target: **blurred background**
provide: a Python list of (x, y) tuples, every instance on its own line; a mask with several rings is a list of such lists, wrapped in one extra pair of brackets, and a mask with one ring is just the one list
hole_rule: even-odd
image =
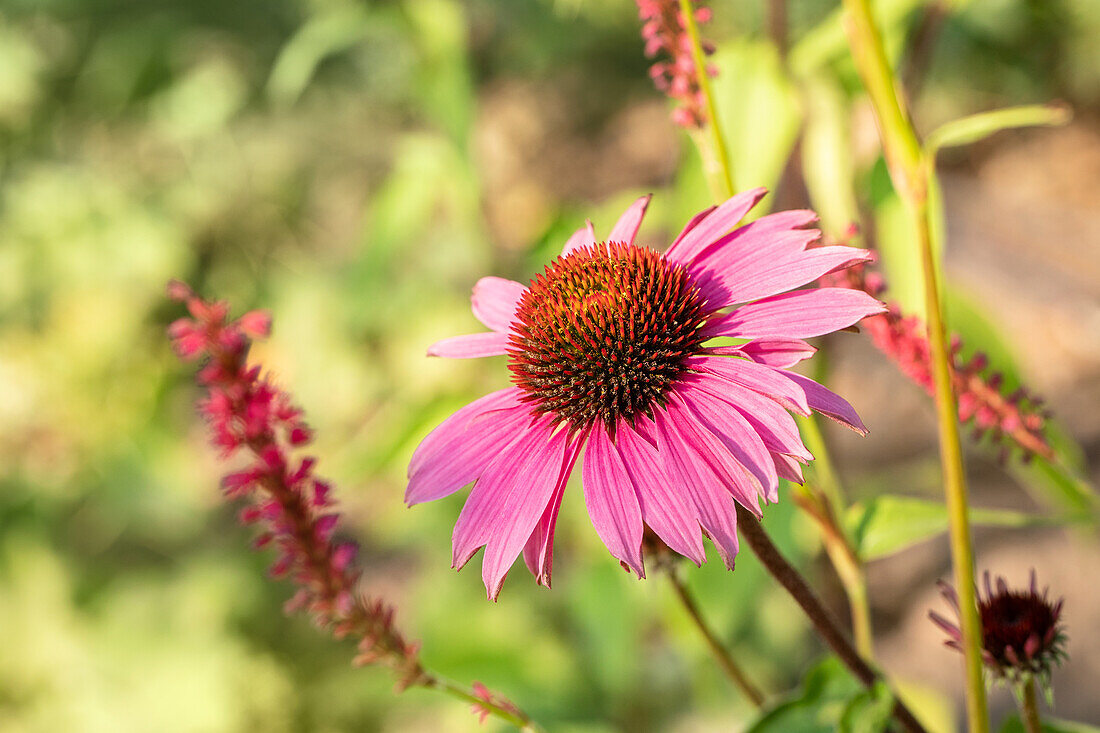
[[(273, 310), (275, 334), (254, 353), (297, 398), (317, 432), (321, 474), (335, 481), (350, 535), (364, 546), (365, 589), (390, 597), (430, 667), (458, 681), (479, 680), (513, 698), (551, 731), (722, 731), (741, 728), (752, 712), (727, 684), (661, 578), (635, 581), (604, 551), (585, 514), (578, 483), (567, 492), (557, 534), (554, 590), (548, 593), (517, 567), (497, 604), (486, 602), (477, 570), (450, 571), (450, 531), (465, 494), (409, 510), (402, 505), (404, 467), (419, 438), (456, 407), (507, 382), (503, 361), (445, 362), (424, 358), (431, 341), (479, 329), (467, 308), (470, 286), (486, 273), (527, 280), (587, 216), (604, 232), (637, 194), (656, 193), (641, 239), (659, 248), (711, 198), (690, 140), (669, 121), (670, 104), (651, 86), (634, 4), (628, 0), (236, 0), (3, 0), (0, 28), (0, 732), (478, 731), (467, 706), (417, 690), (396, 697), (384, 671), (349, 667), (352, 650), (280, 611), (291, 590), (264, 577), (269, 558), (248, 549), (250, 538), (218, 496), (219, 467), (195, 412), (192, 368), (175, 361), (163, 332), (181, 310), (163, 297), (168, 278), (184, 278), (206, 296)], [(1100, 461), (1100, 6), (1092, 0), (882, 0), (877, 6), (923, 131), (961, 115), (1005, 105), (1066, 100), (1076, 117), (1066, 128), (1009, 132), (941, 156), (952, 322), (1007, 375), (1049, 399), (1060, 448), (1077, 469), (1098, 479)], [(816, 206), (827, 230), (839, 235), (856, 210), (870, 241), (882, 249), (897, 300), (916, 306), (903, 257), (905, 228), (845, 44), (835, 1), (787, 0), (785, 30), (774, 22), (777, 3), (718, 1), (704, 35), (718, 45), (716, 82), (739, 185), (772, 187), (765, 207)], [(861, 336), (840, 333), (828, 342), (832, 385), (854, 403), (872, 432), (866, 439), (829, 431), (851, 499), (887, 494), (940, 498), (932, 402)], [(926, 618), (929, 607), (945, 611), (933, 584), (950, 573), (947, 545), (934, 516), (926, 530), (878, 551), (869, 567), (879, 657), (943, 730), (951, 730), (961, 699), (961, 664)], [(979, 529), (977, 565), (1023, 584), (1030, 566), (1066, 600), (1071, 660), (1055, 677), (1057, 715), (1100, 723), (1095, 681), (1100, 675), (1100, 554), (1093, 525)], [(731, 575), (715, 560), (686, 576), (716, 628), (763, 687), (792, 689), (822, 653), (796, 608), (745, 553)], [(1077, 489), (972, 445), (975, 505), (1058, 517), (1089, 502)], [(765, 525), (845, 619), (844, 597), (810, 523), (785, 500), (768, 510)], [(1003, 688), (991, 698), (997, 720), (1013, 705)]]

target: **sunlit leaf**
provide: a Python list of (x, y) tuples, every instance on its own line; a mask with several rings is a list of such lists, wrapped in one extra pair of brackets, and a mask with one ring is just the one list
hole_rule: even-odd
[(1071, 112), (1069, 108), (1059, 103), (1049, 105), (1031, 105), (1008, 108), (975, 114), (946, 123), (929, 134), (925, 146), (929, 154), (934, 156), (940, 149), (971, 144), (1003, 130), (1022, 127), (1063, 125), (1071, 119)]
[[(946, 531), (948, 527), (947, 509), (942, 502), (910, 497), (884, 495), (851, 505), (845, 516), (845, 523), (855, 542), (857, 551), (862, 558), (869, 561), (896, 553)], [(973, 524), (1018, 528), (1047, 525), (1057, 522), (1049, 518), (1008, 510), (973, 508), (969, 512)]]

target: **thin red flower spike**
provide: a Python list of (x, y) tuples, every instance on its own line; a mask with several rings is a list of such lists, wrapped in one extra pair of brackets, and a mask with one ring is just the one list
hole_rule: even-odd
[[(1044, 434), (1046, 414), (1042, 407), (1042, 401), (1022, 387), (1010, 393), (1005, 390), (1003, 375), (989, 369), (987, 356), (979, 351), (967, 361), (961, 354), (963, 345), (961, 337), (953, 334), (951, 340), (951, 368), (960, 421), (972, 423), (975, 441), (988, 434), (1002, 447), (1002, 459), (1006, 459), (1014, 446), (1025, 461), (1036, 455), (1048, 459), (1053, 458), (1053, 452)], [(888, 312), (863, 319), (860, 323), (877, 347), (893, 361), (905, 375), (932, 395), (934, 391), (930, 350), (925, 323), (919, 317), (903, 314), (898, 303), (888, 303)], [(854, 288), (878, 298), (887, 288), (882, 275), (861, 264), (820, 279), (823, 285)]]
[[(692, 54), (691, 44), (677, 0), (637, 0), (640, 18), (643, 22), (641, 34), (645, 42), (645, 55), (651, 58), (663, 51), (669, 58), (651, 65), (650, 75), (658, 89), (680, 104), (673, 113), (674, 122), (684, 128), (700, 128), (706, 124), (705, 104)], [(706, 7), (697, 7), (694, 12), (696, 23), (703, 24), (711, 19), (711, 10)], [(703, 52), (709, 56), (714, 50), (710, 44), (704, 44)], [(716, 72), (713, 67), (707, 66), (706, 73), (710, 76), (715, 76)]]
[(355, 665), (380, 664), (393, 669), (401, 688), (430, 681), (418, 658), (418, 644), (406, 642), (394, 624), (394, 609), (382, 601), (364, 598), (355, 591), (359, 573), (353, 565), (357, 550), (354, 544), (333, 539), (338, 520), (328, 483), (314, 476), (314, 458), (295, 458), (293, 452), (311, 441), (311, 433), (290, 396), (272, 383), (259, 366), (248, 366), (247, 357), (252, 340), (267, 337), (271, 326), (270, 315), (262, 311), (248, 312), (235, 321), (229, 320), (227, 303), (202, 301), (187, 285), (174, 280), (168, 287), (169, 297), (185, 304), (192, 317), (178, 319), (167, 329), (176, 353), (185, 360), (205, 360), (196, 380), (208, 392), (198, 405), (209, 426), (212, 439), (226, 459), (242, 451), (250, 454), (246, 468), (225, 475), (222, 484), (227, 499), (241, 500), (240, 522), (260, 528), (254, 547), (273, 547), (278, 553), (269, 573), (275, 578), (289, 578), (299, 589), (286, 605), (287, 612), (306, 610), (319, 627), (330, 629), (337, 638), (353, 637), (359, 641)]

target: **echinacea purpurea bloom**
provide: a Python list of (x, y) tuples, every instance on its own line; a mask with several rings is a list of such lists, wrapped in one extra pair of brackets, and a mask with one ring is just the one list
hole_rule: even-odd
[[(1048, 587), (1039, 592), (1036, 574), (1032, 569), (1028, 589), (1010, 589), (1003, 577), (998, 577), (993, 585), (988, 570), (984, 574), (984, 595), (979, 592), (977, 600), (982, 632), (982, 659), (996, 679), (1018, 682), (1033, 676), (1044, 686), (1048, 684), (1051, 672), (1065, 657), (1066, 633), (1061, 623), (1062, 599), (1050, 600)], [(949, 635), (945, 645), (960, 651), (962, 634), (959, 625), (930, 610), (930, 619)], [(954, 588), (941, 581), (940, 592), (958, 614), (960, 601)]]
[[(567, 241), (562, 253), (527, 285), (496, 277), (483, 278), (473, 287), (472, 312), (491, 331), (446, 339), (431, 346), (428, 354), (452, 359), (506, 355), (514, 384), (463, 407), (426, 436), (412, 456), (405, 500), (410, 505), (444, 497), (474, 482), (453, 532), (453, 566), (460, 569), (484, 545), (482, 576), (490, 598), (496, 599), (508, 570), (520, 552), (539, 583), (550, 585), (554, 529), (564, 488), (583, 447), (582, 482), (586, 507), (598, 535), (615, 558), (643, 578), (642, 537), (646, 525), (673, 550), (700, 565), (706, 559), (700, 531), (707, 534), (730, 569), (738, 550), (734, 500), (760, 517), (760, 500), (776, 502), (779, 477), (801, 482), (800, 464), (812, 460), (788, 411), (809, 415), (813, 409), (865, 434), (860, 418), (845, 400), (788, 368), (815, 353), (805, 339), (837, 331), (885, 308), (865, 292), (842, 288), (796, 289), (829, 272), (868, 260), (867, 251), (846, 246), (806, 247), (820, 238), (813, 211), (778, 212), (733, 229), (767, 191), (755, 188), (695, 215), (664, 255), (634, 242), (650, 197), (632, 203), (602, 242), (590, 222)], [(711, 346), (712, 339), (728, 337), (744, 342)]]

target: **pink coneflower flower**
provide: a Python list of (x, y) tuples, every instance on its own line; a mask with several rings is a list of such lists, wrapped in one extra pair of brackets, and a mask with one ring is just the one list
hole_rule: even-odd
[[(831, 271), (867, 260), (867, 251), (843, 246), (805, 248), (821, 234), (805, 227), (817, 220), (809, 210), (777, 213), (730, 231), (766, 192), (756, 188), (694, 216), (664, 255), (634, 242), (650, 197), (639, 198), (622, 216), (604, 241), (598, 241), (591, 223), (568, 239), (562, 253), (527, 285), (495, 277), (482, 278), (473, 289), (472, 313), (492, 331), (446, 339), (431, 346), (429, 355), (454, 358), (506, 355), (514, 386), (490, 394), (457, 411), (423, 440), (411, 459), (406, 501), (410, 505), (444, 497), (474, 481), (453, 533), (453, 566), (460, 569), (484, 545), (483, 578), (490, 598), (497, 598), (506, 574), (520, 552), (540, 584), (550, 585), (554, 528), (565, 485), (583, 446), (587, 445), (581, 471), (586, 506), (595, 529), (614, 557), (644, 578), (641, 544), (646, 525), (675, 551), (701, 565), (705, 558), (700, 529), (712, 540), (726, 565), (732, 568), (737, 549), (734, 500), (760, 516), (760, 500), (776, 502), (779, 477), (801, 482), (800, 464), (811, 460), (788, 410), (807, 415), (814, 409), (864, 434), (865, 429), (849, 403), (820, 385), (787, 369), (816, 351), (802, 339), (841, 329), (885, 308), (867, 293), (836, 287), (789, 292)], [(711, 346), (711, 340), (728, 336), (742, 343)]]
[[(1048, 684), (1051, 671), (1067, 656), (1064, 648), (1067, 637), (1060, 621), (1063, 600), (1051, 601), (1047, 587), (1040, 593), (1035, 572), (1031, 570), (1029, 587), (1025, 590), (1010, 589), (1004, 579), (999, 577), (993, 585), (988, 571), (984, 573), (984, 595), (978, 593), (978, 605), (982, 631), (982, 659), (996, 678), (1015, 683), (1033, 675), (1044, 685)], [(930, 619), (949, 635), (944, 645), (960, 651), (962, 637), (959, 625), (930, 610)], [(953, 586), (940, 582), (941, 593), (958, 614), (959, 608), (957, 594)]]

